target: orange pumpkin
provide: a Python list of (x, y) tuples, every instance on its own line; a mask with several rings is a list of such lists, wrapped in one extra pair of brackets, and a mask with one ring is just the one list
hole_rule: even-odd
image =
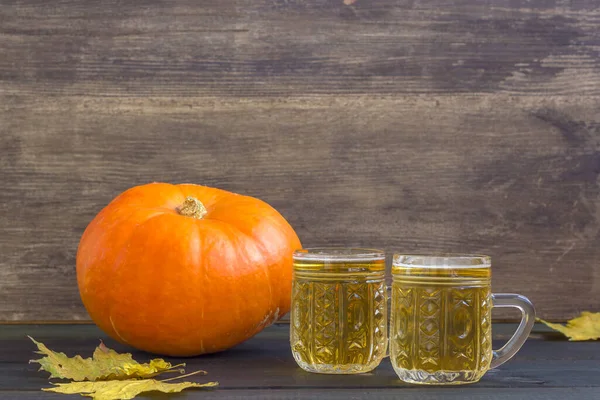
[(117, 341), (148, 352), (174, 356), (189, 356), (215, 352), (230, 348), (251, 337), (289, 311), (291, 294), (292, 252), (301, 247), (299, 239), (290, 225), (276, 210), (261, 200), (213, 188), (189, 184), (177, 185), (154, 183), (129, 189), (116, 198), (93, 219), (82, 236), (77, 253), (77, 277), (81, 298), (91, 318), (105, 332)]

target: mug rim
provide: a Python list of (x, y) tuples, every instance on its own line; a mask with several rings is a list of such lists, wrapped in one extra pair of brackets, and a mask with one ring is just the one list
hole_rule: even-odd
[(383, 250), (372, 248), (331, 246), (333, 247), (311, 247), (298, 249), (293, 252), (293, 260), (313, 260), (336, 261), (366, 261), (385, 260), (386, 252)]
[(481, 254), (469, 253), (424, 253), (420, 254), (416, 253), (412, 254), (394, 252), (392, 259), (392, 267), (415, 268), (438, 269), (461, 269), (484, 268), (491, 268), (491, 256)]

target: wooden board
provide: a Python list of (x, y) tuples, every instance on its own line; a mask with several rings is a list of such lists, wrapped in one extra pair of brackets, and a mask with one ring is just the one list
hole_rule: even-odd
[[(202, 392), (188, 392), (177, 395), (177, 399), (194, 399), (261, 400), (311, 400), (317, 398), (335, 400), (361, 399), (378, 400), (396, 400), (400, 394), (404, 400), (438, 400), (442, 394), (444, 399), (455, 400), (465, 399), (463, 391), (432, 389), (414, 391), (410, 390), (372, 389), (338, 389), (325, 391), (321, 389), (294, 390), (286, 389), (271, 389), (256, 393), (245, 390), (237, 390)], [(597, 388), (580, 388), (524, 389), (518, 388), (516, 389), (507, 389), (503, 392), (493, 391), (489, 389), (475, 389), (469, 391), (469, 395), (476, 399), (505, 400), (562, 400), (568, 398), (575, 398), (579, 400), (597, 400), (599, 392)], [(11, 399), (24, 400), (65, 400), (64, 395), (34, 391), (10, 392)], [(163, 399), (157, 394), (152, 394), (152, 397), (140, 397), (144, 398)]]
[[(488, 372), (478, 384), (455, 388), (410, 386), (399, 382), (388, 359), (384, 359), (378, 368), (371, 373), (358, 375), (323, 375), (304, 372), (295, 364), (289, 348), (289, 331), (287, 325), (274, 325), (240, 346), (223, 353), (187, 359), (167, 359), (171, 362), (187, 362), (187, 371), (202, 369), (208, 371), (208, 376), (197, 378), (200, 382), (216, 380), (220, 383), (219, 389), (212, 391), (185, 392), (180, 398), (252, 398), (275, 398), (304, 399), (323, 397), (335, 399), (350, 398), (364, 398), (389, 399), (393, 396), (412, 399), (447, 398), (515, 399), (519, 398), (546, 399), (559, 399), (575, 396), (582, 399), (596, 399), (600, 389), (600, 381), (596, 378), (600, 372), (600, 342), (570, 342), (548, 333), (544, 327), (536, 327), (537, 333), (530, 338), (515, 358), (497, 369)], [(52, 398), (49, 394), (38, 392), (41, 387), (48, 387), (47, 373), (37, 371), (37, 364), (27, 364), (27, 360), (35, 358), (33, 345), (24, 335), (32, 335), (52, 349), (72, 354), (89, 355), (101, 339), (110, 347), (124, 352), (132, 349), (114, 343), (95, 327), (78, 325), (46, 326), (20, 325), (2, 327), (0, 331), (0, 397), (23, 399)], [(516, 326), (494, 325), (494, 347), (498, 348)], [(134, 351), (132, 356), (139, 361), (147, 361), (151, 355)]]
[(305, 246), (327, 245), (370, 246), (388, 250), (474, 252), (491, 254), (494, 266), (494, 290), (524, 293), (534, 301), (541, 317), (557, 320), (568, 319), (582, 310), (600, 310), (600, 276), (598, 239), (600, 235), (600, 63), (598, 55), (600, 9), (592, 2), (500, 1), (484, 3), (472, 1), (357, 1), (349, 6), (340, 1), (147, 1), (133, 5), (116, 2), (89, 1), (49, 3), (30, 0), (0, 6), (0, 262), (0, 321), (87, 320), (87, 315), (79, 301), (74, 272), (77, 243), (88, 222), (112, 198), (130, 186), (155, 181), (201, 183), (259, 197), (276, 207), (293, 224)]
[(0, 12), (3, 57), (0, 61), (0, 76), (7, 92), (19, 95), (61, 94), (124, 97), (156, 95), (182, 97), (209, 96), (294, 96), (305, 94), (324, 96), (351, 94), (378, 95), (492, 92), (545, 96), (556, 95), (598, 95), (598, 47), (600, 14), (597, 3), (591, 0), (550, 2), (545, 0), (499, 0), (492, 2), (469, 0), (358, 0), (349, 6), (340, 0), (205, 0), (201, 3), (191, 0), (146, 0), (133, 4), (110, 1), (68, 0), (50, 4), (37, 0), (7, 3)]

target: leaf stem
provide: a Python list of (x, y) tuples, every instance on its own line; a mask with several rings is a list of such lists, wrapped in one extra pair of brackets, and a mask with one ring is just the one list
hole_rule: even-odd
[(199, 374), (204, 375), (208, 374), (206, 373), (208, 372), (201, 370), (199, 370), (194, 372), (179, 376), (170, 378), (168, 379), (162, 380), (160, 381), (165, 382), (180, 379), (195, 375)]

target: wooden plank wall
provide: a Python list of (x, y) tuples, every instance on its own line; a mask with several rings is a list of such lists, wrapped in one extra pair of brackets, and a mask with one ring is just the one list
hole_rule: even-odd
[(600, 311), (600, 112), (600, 5), (594, 0), (355, 0), (211, 0), (71, 1), (3, 0), (0, 9), (0, 321), (83, 320), (88, 318), (79, 300), (74, 271), (77, 243), (86, 225), (107, 202), (130, 186), (155, 181), (201, 183), (259, 197), (274, 205), (292, 223), (305, 245), (363, 245), (403, 251), (485, 252), (494, 258), (494, 291), (520, 292), (532, 298), (541, 317), (562, 321), (584, 310)]

